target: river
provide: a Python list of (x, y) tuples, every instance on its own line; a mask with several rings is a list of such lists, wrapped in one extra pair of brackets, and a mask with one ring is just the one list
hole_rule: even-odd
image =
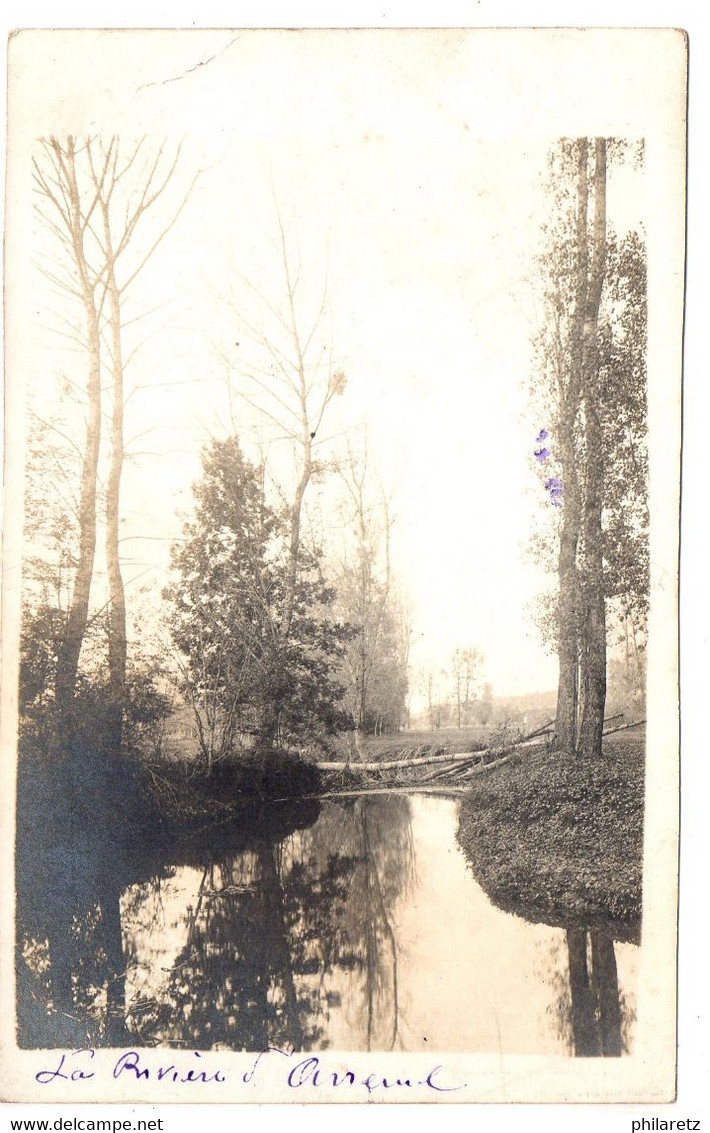
[[(68, 1045), (70, 1040), (100, 1045), (163, 1044), (194, 1049), (261, 1050), (270, 1045), (308, 1050), (437, 1051), (518, 1054), (621, 1054), (633, 1047), (638, 948), (595, 932), (533, 924), (494, 907), (474, 878), (456, 842), (458, 801), (443, 796), (390, 794), (328, 800), (299, 822), (271, 821), (268, 809), (253, 823), (245, 817), (238, 837), (205, 837), (186, 854), (163, 847), (161, 866), (144, 876), (86, 888), (81, 916), (56, 915), (43, 927), (48, 943), (35, 939), (24, 943), (24, 976), (19, 982), (22, 1045)], [(34, 1005), (43, 965), (55, 974), (48, 993), (55, 1010), (38, 1030)], [(72, 1034), (58, 1018), (72, 1014)], [(72, 1012), (59, 1010), (63, 985), (65, 1000)]]

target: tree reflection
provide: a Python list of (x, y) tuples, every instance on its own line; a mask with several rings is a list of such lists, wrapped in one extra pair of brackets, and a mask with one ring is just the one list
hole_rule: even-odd
[[(398, 956), (392, 913), (396, 903), (412, 883), (414, 858), (410, 806), (406, 797), (392, 795), (360, 798), (326, 806), (318, 823), (300, 836), (300, 845), (286, 884), (294, 930), (305, 947), (301, 956), (302, 971), (319, 971), (321, 980), (312, 1007), (327, 1021), (332, 1005), (342, 1005), (358, 1049), (387, 1050), (395, 1048), (399, 1035)], [(326, 912), (330, 927), (323, 926), (318, 904), (298, 891), (307, 877), (322, 876), (333, 870), (347, 872), (347, 884), (337, 905)]]
[[(161, 880), (173, 869), (163, 847), (153, 864), (122, 858), (115, 845), (82, 836), (38, 849), (40, 865), (23, 859), (18, 877), (18, 996), (21, 1046), (46, 1046), (152, 1044), (159, 1042), (195, 1047), (258, 1050), (270, 1045), (308, 1050), (327, 1047), (333, 1010), (359, 1049), (392, 1050), (399, 1041), (398, 954), (392, 911), (413, 877), (413, 844), (409, 803), (403, 796), (377, 796), (326, 805), (316, 823), (288, 835), (286, 820), (268, 812), (242, 826), (238, 835), (215, 832), (181, 854), (186, 864), (200, 863), (195, 894), (174, 925), (169, 927), (161, 900)], [(180, 934), (181, 943), (166, 977), (156, 981), (155, 947), (165, 947), (166, 933)], [(145, 967), (146, 948), (153, 962)]]
[(331, 1009), (342, 1002), (343, 988), (349, 992), (366, 1049), (393, 1049), (398, 1037), (397, 948), (391, 920), (393, 904), (411, 877), (413, 856), (409, 806), (403, 798), (358, 799), (351, 807), (329, 806), (314, 826), (277, 844), (262, 839), (250, 852), (209, 864), (203, 872), (195, 906), (187, 910), (185, 943), (153, 1009), (143, 1013), (139, 1030), (144, 1041), (160, 1041), (202, 1047), (257, 1050), (269, 1045), (315, 1050), (327, 1045)]
[(598, 929), (589, 930), (575, 927), (566, 929), (565, 938), (568, 963), (568, 981), (563, 977), (556, 1004), (558, 1032), (577, 1057), (619, 1056), (625, 1048), (622, 1005), (620, 996), (614, 942), (611, 934)]
[(366, 1049), (394, 1050), (399, 1034), (399, 1012), (397, 947), (391, 916), (394, 900), (411, 879), (413, 860), (410, 814), (408, 800), (397, 796), (377, 800), (360, 798), (355, 804), (354, 817), (362, 851), (359, 861), (360, 882), (365, 898), (357, 907), (356, 922), (364, 960), (364, 982), (361, 1012)]
[[(293, 804), (190, 835), (182, 846), (166, 845), (164, 838), (142, 841), (134, 832), (78, 820), (46, 823), (31, 840), (26, 829), (17, 840), (17, 876), (16, 959), (19, 1044), (24, 1047), (120, 1046), (130, 1039), (155, 1041), (151, 1034), (163, 1007), (179, 1005), (172, 985), (167, 988), (162, 1004), (156, 1000), (126, 1002), (127, 976), (136, 970), (136, 921), (144, 933), (158, 927), (160, 905), (153, 902), (153, 926), (143, 914), (172, 866), (169, 861), (208, 860), (204, 882), (224, 890), (221, 908), (201, 895), (195, 910), (186, 910), (183, 977), (194, 977), (194, 1002), (185, 1005), (185, 1016), (195, 1016), (205, 1044), (212, 1045), (210, 1030), (220, 1031), (212, 1021), (221, 1003), (230, 1006), (221, 988), (220, 954), (227, 961), (231, 950), (242, 948), (247, 954), (247, 974), (240, 974), (247, 1010), (241, 1013), (246, 1034), (267, 1034), (270, 1013), (287, 1019), (279, 1033), (295, 1046), (303, 1042), (283, 931), (264, 943), (259, 933), (285, 921), (273, 857), (274, 846), (266, 834), (270, 826), (278, 838), (317, 816), (318, 808)], [(250, 992), (248, 969), (262, 948), (273, 957), (275, 991), (258, 985)], [(239, 871), (253, 869), (258, 889), (246, 911), (245, 921), (232, 928), (241, 911), (238, 889), (244, 885)], [(184, 1038), (170, 1021), (167, 1030), (179, 1041), (193, 1042), (186, 1032)], [(252, 852), (228, 855), (224, 847), (242, 848), (250, 843)], [(219, 846), (221, 861), (215, 862), (209, 847)], [(23, 823), (29, 825), (29, 809), (19, 811)]]
[(73, 906), (59, 897), (48, 909), (41, 929), (36, 925), (33, 934), (29, 934), (18, 917), (18, 1023), (20, 1046), (40, 1046), (119, 1045), (127, 1039), (125, 989), (126, 965), (123, 948), (118, 889), (106, 885), (100, 895), (87, 889), (81, 903)]

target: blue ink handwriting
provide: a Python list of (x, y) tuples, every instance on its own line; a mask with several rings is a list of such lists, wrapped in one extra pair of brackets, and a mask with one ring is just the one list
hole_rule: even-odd
[(74, 1051), (68, 1056), (62, 1052), (58, 1065), (55, 1070), (46, 1069), (35, 1074), (35, 1080), (42, 1085), (47, 1085), (59, 1078), (64, 1080), (76, 1082), (85, 1079), (90, 1079), (94, 1077), (94, 1072), (77, 1066), (72, 1069), (67, 1063), (67, 1058), (72, 1059), (87, 1055), (93, 1059), (95, 1055), (95, 1050), (86, 1048), (82, 1048)]
[(310, 1056), (296, 1064), (290, 1072), (287, 1079), (287, 1085), (294, 1089), (309, 1085), (313, 1087), (327, 1087), (338, 1088), (344, 1085), (351, 1086), (364, 1086), (369, 1094), (379, 1089), (406, 1088), (425, 1086), (437, 1092), (455, 1092), (465, 1088), (466, 1084), (446, 1086), (435, 1080), (443, 1069), (441, 1065), (437, 1066), (424, 1078), (384, 1076), (373, 1072), (363, 1077), (350, 1070), (339, 1072), (322, 1069), (320, 1059), (316, 1056)]
[[(139, 1053), (132, 1050), (123, 1053), (116, 1062), (113, 1071), (113, 1078), (119, 1078), (123, 1073), (133, 1074), (137, 1080), (143, 1079), (161, 1081), (166, 1079), (173, 1083), (224, 1083), (226, 1078), (223, 1072), (218, 1069), (213, 1070), (197, 1068), (194, 1064), (188, 1069), (176, 1067), (173, 1063), (156, 1069), (141, 1065)], [(199, 1052), (193, 1051), (194, 1057), (200, 1060), (203, 1056)]]
[[(427, 1089), (439, 1093), (456, 1092), (466, 1088), (466, 1083), (457, 1084), (447, 1080), (443, 1065), (437, 1065), (425, 1075), (387, 1074), (375, 1071), (367, 1073), (350, 1069), (328, 1068), (319, 1056), (298, 1054), (298, 1062), (285, 1069), (285, 1083), (289, 1089), (322, 1088), (341, 1091), (344, 1086), (357, 1092), (363, 1089), (370, 1095), (378, 1091)], [(196, 1050), (191, 1057), (181, 1051), (173, 1061), (156, 1062), (154, 1052), (140, 1052), (132, 1049), (121, 1052), (114, 1064), (111, 1072), (113, 1079), (128, 1079), (134, 1082), (197, 1085), (222, 1084), (228, 1081), (227, 1072)], [(93, 1049), (84, 1048), (60, 1054), (55, 1067), (42, 1069), (34, 1075), (40, 1085), (48, 1085), (57, 1081), (78, 1082), (94, 1078), (97, 1074), (89, 1067), (96, 1053)], [(291, 1061), (297, 1053), (293, 1050), (268, 1047), (255, 1056), (252, 1066), (236, 1079), (238, 1085), (256, 1085), (257, 1072), (262, 1061), (270, 1054), (278, 1054)]]

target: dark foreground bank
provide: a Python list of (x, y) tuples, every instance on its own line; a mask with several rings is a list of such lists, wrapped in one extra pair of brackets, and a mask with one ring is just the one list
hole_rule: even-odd
[[(183, 762), (165, 763), (153, 767), (127, 760), (111, 764), (79, 751), (72, 758), (41, 764), (36, 760), (19, 760), (16, 861), (16, 974), (18, 993), (18, 1042), (25, 1047), (82, 1047), (100, 1042), (118, 1046), (126, 1042), (124, 991), (125, 960), (120, 924), (121, 901), (133, 886), (157, 883), (183, 864), (204, 870), (248, 852), (263, 853), (265, 848), (312, 824), (318, 816), (317, 771), (288, 753), (255, 753), (234, 766), (222, 765), (209, 777)], [(106, 995), (105, 1020), (98, 1032), (88, 1032), (83, 1014), (100, 994)], [(86, 986), (85, 1002), (77, 1002), (77, 987)]]
[(494, 905), (535, 922), (613, 930), (616, 939), (637, 940), (640, 936), (644, 786), (644, 746), (640, 737), (609, 742), (600, 761), (589, 762), (541, 749), (516, 754), (509, 762), (479, 777), (461, 806), (458, 839), (475, 877)]

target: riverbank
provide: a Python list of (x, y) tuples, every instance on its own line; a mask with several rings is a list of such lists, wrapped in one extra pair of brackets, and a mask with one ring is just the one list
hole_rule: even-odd
[(618, 939), (637, 939), (641, 914), (644, 783), (644, 746), (642, 737), (622, 738), (607, 741), (601, 760), (589, 762), (539, 749), (516, 753), (509, 761), (477, 779), (461, 805), (458, 839), (474, 876), (495, 905), (532, 921), (589, 928), (613, 928)]
[[(287, 825), (301, 822), (301, 810), (311, 819), (322, 780), (317, 768), (295, 754), (277, 749), (251, 753), (217, 764), (209, 776), (196, 762), (177, 759), (150, 762), (128, 758), (111, 762), (85, 750), (75, 751), (71, 757), (49, 761), (22, 752), (18, 767), (17, 814), (17, 849), (32, 859), (39, 839), (51, 859), (66, 845), (85, 847), (89, 856), (129, 863), (125, 872), (154, 869), (166, 846), (182, 846), (186, 861), (206, 837), (229, 841), (237, 838), (246, 818), (256, 821), (263, 810), (280, 806), (288, 811)], [(37, 871), (31, 859), (27, 872), (33, 876)]]

